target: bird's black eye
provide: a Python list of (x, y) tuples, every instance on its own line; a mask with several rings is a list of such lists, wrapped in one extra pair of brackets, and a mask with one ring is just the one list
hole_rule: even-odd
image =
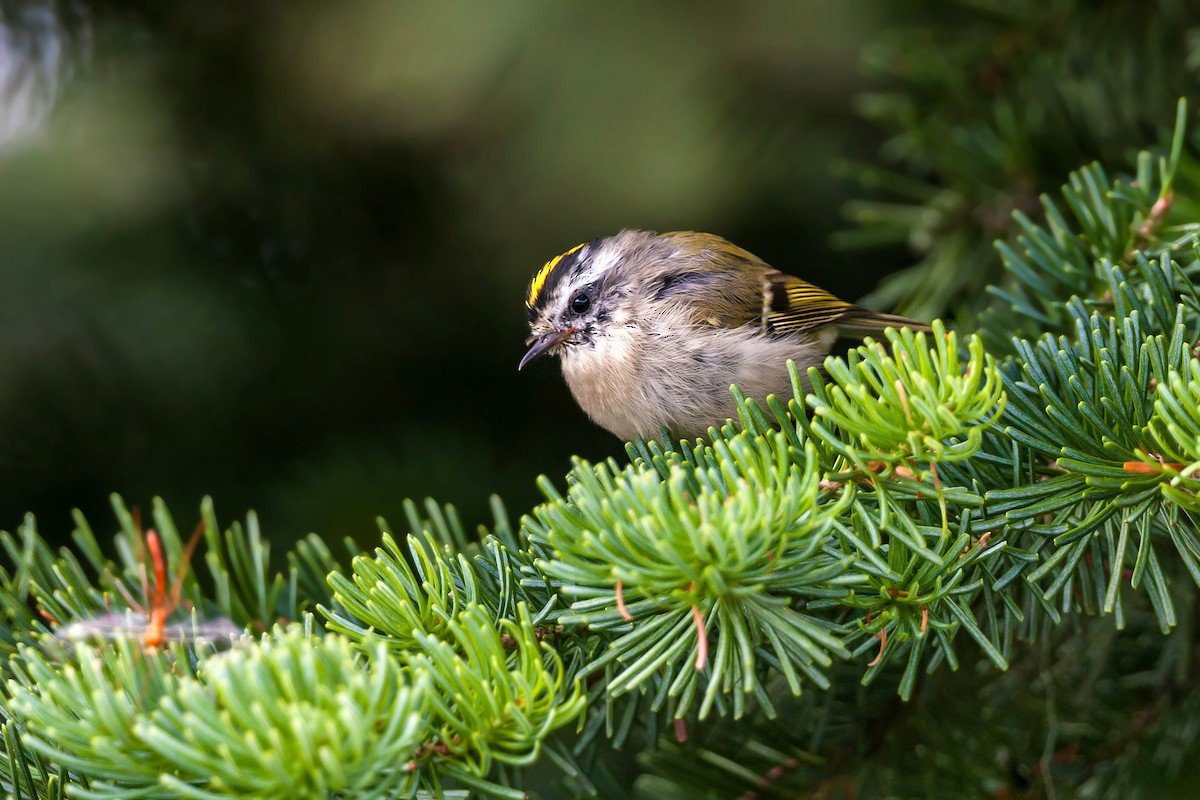
[(589, 296), (585, 293), (578, 293), (572, 300), (570, 304), (571, 311), (576, 314), (583, 314), (590, 308), (591, 302)]

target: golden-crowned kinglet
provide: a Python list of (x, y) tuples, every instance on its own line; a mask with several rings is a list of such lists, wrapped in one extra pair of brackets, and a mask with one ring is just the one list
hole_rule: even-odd
[(546, 353), (561, 355), (563, 374), (576, 401), (594, 421), (622, 439), (657, 436), (663, 427), (676, 437), (698, 437), (736, 414), (729, 388), (736, 383), (748, 396), (791, 395), (791, 385), (786, 363), (791, 358), (802, 373), (821, 364), (838, 338), (877, 334), (888, 326), (928, 331), (928, 325), (858, 307), (796, 277), (779, 272), (755, 256), (716, 235), (693, 232), (660, 233), (627, 229), (616, 235), (582, 244), (547, 262), (531, 280), (525, 301), (532, 333), (518, 369)]

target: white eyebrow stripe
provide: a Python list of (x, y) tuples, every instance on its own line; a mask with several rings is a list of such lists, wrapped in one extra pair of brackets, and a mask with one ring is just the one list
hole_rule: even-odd
[(591, 258), (587, 266), (573, 283), (577, 286), (584, 286), (593, 283), (615, 266), (617, 261), (615, 252), (610, 246), (598, 250)]

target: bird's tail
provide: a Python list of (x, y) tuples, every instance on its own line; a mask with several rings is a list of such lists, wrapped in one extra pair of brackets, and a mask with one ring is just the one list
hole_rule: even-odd
[(841, 336), (858, 338), (870, 335), (876, 335), (886, 328), (908, 328), (915, 332), (931, 332), (932, 328), (927, 324), (898, 315), (882, 313), (859, 307), (853, 307), (838, 321), (837, 326)]

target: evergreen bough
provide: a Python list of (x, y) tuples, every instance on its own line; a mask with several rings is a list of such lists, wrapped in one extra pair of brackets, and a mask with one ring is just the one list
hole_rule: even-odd
[[(1070, 781), (1079, 791), (1136, 793), (1136, 764), (1101, 775), (1104, 753), (1137, 754), (1127, 737), (1158, 741), (1145, 757), (1159, 776), (1181, 775), (1198, 739), (1172, 733), (1197, 702), (1184, 692), (1133, 732), (1120, 710), (1149, 686), (1186, 684), (1196, 669), (1186, 641), (1164, 635), (1190, 622), (1200, 576), (1200, 358), (1200, 308), (1192, 285), (1200, 251), (1199, 222), (1170, 219), (1185, 136), (1183, 103), (1171, 152), (1140, 157), (1132, 180), (1089, 166), (1071, 176), (1060, 202), (1043, 197), (1044, 221), (1018, 216), (1019, 236), (998, 248), (1009, 275), (978, 334), (892, 332), (810, 372), (810, 394), (793, 371), (793, 398), (739, 399), (739, 421), (695, 442), (634, 441), (625, 462), (575, 463), (563, 488), (543, 478), (546, 500), (512, 529), (498, 500), (494, 530), (469, 538), (451, 509), (407, 504), (406, 538), (381, 521), (382, 546), (342, 567), (319, 537), (300, 541), (277, 572), (254, 517), (221, 533), (208, 500), (200, 507), (207, 573), (202, 577), (166, 507), (156, 502), (152, 521), (195, 631), (208, 619), (226, 618), (247, 633), (226, 648), (189, 639), (150, 648), (137, 631), (76, 643), (54, 635), (66, 625), (156, 606), (155, 585), (138, 520), (114, 499), (120, 530), (110, 559), (81, 517), (73, 550), (51, 551), (29, 520), (0, 539), (10, 565), (0, 573), (4, 737), (0, 782), (12, 797), (413, 797), (464, 791), (518, 798), (541, 756), (559, 767), (571, 794), (612, 793), (621, 783), (604, 769), (609, 747), (648, 746), (641, 791), (655, 797), (733, 796), (870, 782), (901, 793), (954, 784), (978, 793), (1022, 781)], [(1023, 711), (1032, 682), (1094, 721), (1076, 731), (1047, 720), (1038, 777), (1022, 776), (1031, 747), (1003, 706)], [(926, 732), (940, 724), (956, 732), (960, 758), (911, 764), (902, 745), (871, 747), (865, 730)], [(1099, 661), (1094, 641), (1121, 629), (1142, 637), (1116, 666)], [(1092, 768), (1057, 768), (1054, 758), (1067, 745), (1087, 751)], [(923, 703), (950, 687), (963, 707)]]

